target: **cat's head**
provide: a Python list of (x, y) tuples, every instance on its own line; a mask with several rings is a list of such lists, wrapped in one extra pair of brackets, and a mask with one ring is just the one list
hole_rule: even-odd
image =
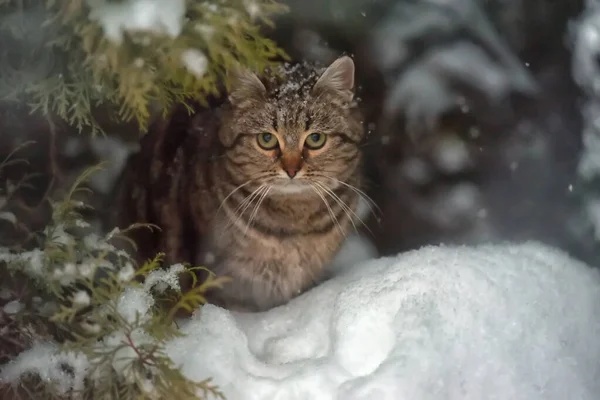
[(236, 174), (245, 181), (252, 180), (256, 185), (269, 184), (276, 193), (299, 193), (313, 189), (315, 182), (333, 189), (354, 175), (359, 167), (361, 159), (360, 145), (364, 135), (362, 120), (353, 98), (355, 68), (351, 58), (345, 56), (338, 59), (322, 72), (299, 65), (285, 68), (282, 74), (265, 78), (264, 83), (254, 74), (246, 70), (235, 71), (229, 97), (230, 106), (219, 136), (226, 149), (226, 157), (230, 160)]

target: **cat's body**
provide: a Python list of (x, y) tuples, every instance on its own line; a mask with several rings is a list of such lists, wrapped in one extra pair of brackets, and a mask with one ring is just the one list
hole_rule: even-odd
[(177, 129), (172, 120), (170, 127), (155, 130), (142, 139), (140, 152), (130, 160), (121, 180), (118, 198), (119, 226), (135, 222), (145, 222), (159, 225), (161, 232), (140, 231), (133, 237), (140, 246), (140, 257), (149, 258), (161, 250), (166, 253), (168, 262), (189, 262), (196, 265), (205, 265), (217, 274), (230, 276), (233, 280), (220, 291), (214, 301), (229, 308), (263, 310), (282, 304), (318, 282), (323, 274), (323, 269), (334, 257), (349, 230), (354, 229), (361, 179), (361, 161), (360, 144), (364, 134), (361, 117), (352, 101), (354, 67), (350, 58), (344, 57), (337, 60), (320, 76), (300, 66), (287, 71), (287, 80), (282, 83), (273, 78), (265, 81), (266, 87), (251, 72), (239, 71), (229, 97), (229, 103), (220, 109), (208, 109), (194, 116), (191, 128)]

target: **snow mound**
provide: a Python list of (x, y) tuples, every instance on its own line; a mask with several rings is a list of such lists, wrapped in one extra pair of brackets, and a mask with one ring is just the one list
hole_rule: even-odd
[(514, 399), (598, 399), (600, 385), (600, 272), (572, 259), (561, 252), (537, 243), (519, 245), (490, 245), (475, 247), (429, 247), (392, 257), (362, 262), (281, 307), (260, 314), (236, 314), (211, 305), (205, 307), (182, 327), (189, 336), (176, 339), (169, 344), (167, 352), (190, 379), (201, 380), (211, 375), (229, 399), (345, 399)]

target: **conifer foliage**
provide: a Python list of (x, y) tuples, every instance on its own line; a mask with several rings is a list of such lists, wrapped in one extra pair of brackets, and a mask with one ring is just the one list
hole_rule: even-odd
[[(224, 278), (209, 277), (205, 282), (195, 282), (190, 292), (182, 293), (179, 286), (179, 275), (193, 272), (194, 268), (179, 264), (163, 269), (161, 254), (137, 268), (132, 257), (111, 242), (124, 233), (116, 229), (104, 236), (99, 236), (83, 218), (80, 212), (86, 205), (74, 199), (80, 187), (95, 170), (91, 169), (84, 173), (62, 201), (52, 205), (52, 222), (37, 237), (38, 247), (30, 250), (0, 249), (0, 399), (183, 399), (225, 398), (211, 381), (193, 382), (185, 378), (164, 351), (168, 341), (179, 336), (175, 316), (180, 309), (190, 312), (204, 303), (204, 293), (207, 289), (220, 287), (227, 282)], [(10, 213), (5, 213), (2, 218), (12, 220)]]
[(32, 110), (56, 114), (81, 130), (103, 131), (95, 113), (99, 107), (109, 108), (108, 115), (118, 122), (136, 121), (142, 130), (146, 127), (153, 112), (167, 113), (174, 103), (190, 100), (202, 101), (208, 94), (216, 93), (219, 83), (233, 64), (239, 63), (257, 71), (273, 64), (275, 59), (286, 56), (273, 41), (264, 36), (262, 28), (272, 26), (272, 16), (285, 10), (285, 6), (269, 0), (0, 0), (0, 101), (31, 105)]
[[(115, 245), (115, 240), (126, 238), (118, 228), (104, 235), (85, 219), (87, 205), (79, 200), (88, 180), (99, 168), (85, 170), (61, 199), (46, 198), (53, 213), (44, 231), (30, 233), (27, 242), (0, 248), (0, 399), (194, 399), (225, 398), (217, 386), (208, 379), (201, 382), (188, 380), (167, 354), (168, 343), (181, 335), (175, 316), (181, 311), (192, 312), (204, 303), (204, 292), (228, 283), (209, 274), (207, 280), (197, 283), (194, 272), (202, 266), (162, 265), (163, 254), (138, 266), (132, 256)], [(0, 106), (5, 110), (24, 106), (51, 121), (58, 117), (83, 134), (107, 133), (103, 126), (107, 117), (117, 124), (134, 122), (142, 133), (155, 113), (166, 115), (176, 103), (204, 102), (208, 95), (217, 94), (234, 63), (259, 71), (287, 57), (283, 51), (262, 30), (273, 25), (272, 17), (286, 8), (273, 0), (0, 0)], [(28, 184), (26, 178), (16, 184), (3, 177), (5, 169), (24, 162), (17, 149), (0, 162), (0, 223), (22, 224), (7, 206), (20, 187)], [(192, 289), (182, 294), (178, 282), (182, 274), (192, 274)], [(151, 229), (147, 226), (133, 226), (128, 229)]]

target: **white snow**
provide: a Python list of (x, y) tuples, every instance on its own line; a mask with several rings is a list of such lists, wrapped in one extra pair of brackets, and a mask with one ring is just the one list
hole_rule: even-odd
[(134, 276), (135, 275), (135, 271), (132, 264), (128, 261), (125, 266), (119, 271), (118, 275), (118, 279), (122, 282), (127, 282), (131, 280)]
[(80, 228), (87, 228), (91, 226), (91, 224), (86, 221), (85, 221), (81, 219), (76, 219), (75, 221), (75, 225)]
[(138, 327), (129, 334), (129, 340), (122, 332), (118, 332), (105, 338), (100, 346), (104, 346), (105, 351), (110, 351), (109, 349), (119, 348), (116, 351), (112, 360), (112, 366), (114, 370), (119, 376), (124, 377), (127, 381), (131, 383), (135, 381), (135, 369), (131, 368), (133, 363), (140, 359), (135, 349), (131, 346), (122, 346), (123, 343), (128, 343), (130, 338), (133, 344), (138, 348), (150, 343), (153, 343), (152, 337)]
[(138, 316), (142, 321), (148, 317), (148, 312), (154, 303), (152, 296), (142, 288), (132, 287), (126, 289), (119, 298), (118, 306), (117, 310), (129, 323), (133, 323), (137, 320)]
[[(358, 263), (373, 259), (378, 256), (377, 250), (373, 244), (364, 237), (357, 233), (349, 234), (343, 245), (330, 265), (327, 269), (329, 276), (333, 275), (337, 275), (345, 269), (350, 268)], [(369, 213), (368, 204), (365, 200), (361, 199), (357, 212), (357, 214), (361, 219), (366, 220), (365, 216)]]
[(82, 290), (76, 293), (73, 297), (73, 302), (76, 306), (81, 307), (85, 307), (89, 305), (91, 300), (90, 297), (86, 291)]
[(152, 31), (166, 34), (172, 37), (176, 37), (181, 33), (186, 8), (185, 0), (126, 0), (118, 3), (105, 0), (86, 0), (91, 9), (89, 18), (96, 21), (102, 26), (105, 36), (110, 40), (121, 43), (123, 31)]
[(212, 26), (200, 23), (195, 24), (193, 29), (200, 33), (204, 36), (205, 40), (210, 40), (214, 34), (215, 30)]
[(0, 219), (8, 221), (12, 224), (16, 224), (17, 223), (17, 219), (15, 215), (11, 212), (0, 212)]
[[(331, 399), (417, 399), (480, 400), (493, 399), (530, 400), (597, 399), (600, 385), (600, 271), (574, 260), (562, 252), (538, 243), (449, 247), (431, 246), (392, 257), (368, 260), (376, 252), (358, 236), (352, 234), (336, 262), (345, 268), (336, 268), (332, 278), (281, 307), (262, 313), (251, 314), (233, 313), (209, 304), (198, 310), (191, 319), (178, 322), (185, 336), (171, 340), (165, 350), (188, 378), (200, 381), (211, 376), (229, 400), (246, 399), (326, 400)], [(24, 372), (39, 373), (43, 380), (57, 382), (59, 392), (81, 387), (88, 365), (85, 357), (72, 353), (59, 353), (51, 344), (34, 344), (33, 348), (0, 369), (0, 382), (17, 382)], [(127, 290), (118, 308), (131, 322), (136, 311), (146, 315), (153, 303), (149, 290), (159, 284), (177, 287), (176, 276), (183, 268), (175, 264), (167, 271), (154, 271), (143, 287)], [(127, 378), (128, 365), (136, 359), (131, 349), (126, 346), (111, 363), (114, 370)], [(117, 332), (105, 338), (99, 346), (111, 348), (124, 341), (123, 333)], [(152, 342), (152, 338), (139, 328), (129, 336), (136, 345)], [(60, 369), (62, 362), (73, 367), (74, 376)]]
[[(120, 297), (117, 307), (119, 313), (132, 324), (138, 317), (143, 320), (149, 317), (149, 311), (154, 304), (154, 298), (151, 293), (152, 289), (162, 292), (168, 287), (174, 290), (180, 289), (178, 277), (184, 270), (183, 264), (174, 264), (167, 270), (158, 269), (153, 271), (145, 278), (144, 287), (127, 287)], [(129, 265), (124, 266), (125, 273), (129, 273)]]
[(19, 262), (27, 266), (24, 271), (30, 275), (30, 276), (38, 278), (43, 277), (44, 269), (44, 252), (40, 249), (34, 249), (30, 251), (18, 253), (13, 253), (9, 250), (5, 248), (0, 248), (0, 262), (4, 262), (8, 263)]
[(467, 146), (461, 139), (456, 136), (444, 136), (438, 141), (436, 143), (434, 150), (434, 160), (440, 169), (447, 173), (451, 174), (458, 173), (465, 170), (471, 163), (471, 158)]
[(22, 303), (17, 300), (13, 300), (4, 305), (3, 310), (6, 314), (16, 314), (20, 312), (24, 307)]
[[(587, 95), (587, 100), (582, 110), (584, 124), (582, 133), (583, 147), (580, 158), (578, 168), (579, 177), (585, 181), (597, 180), (600, 176), (600, 127), (599, 123), (600, 109), (600, 69), (598, 63), (598, 56), (600, 49), (600, 10), (595, 2), (590, 1), (577, 24), (572, 27), (573, 51), (572, 69), (574, 79)], [(584, 195), (587, 204), (586, 209), (589, 221), (592, 225), (596, 239), (600, 241), (600, 197), (593, 192)]]
[(393, 257), (361, 262), (284, 306), (260, 314), (238, 314), (210, 305), (204, 307), (181, 327), (188, 336), (172, 340), (166, 351), (189, 378), (200, 380), (212, 376), (229, 400), (242, 399), (372, 399), (376, 400), (397, 399), (525, 399), (530, 400), (597, 399), (600, 385), (600, 273), (556, 250), (537, 243), (515, 245), (488, 245), (476, 247), (428, 247)]
[[(84, 381), (89, 365), (88, 361), (84, 355), (72, 352), (58, 352), (57, 348), (52, 344), (44, 343), (36, 343), (30, 349), (23, 352), (13, 361), (5, 365), (0, 368), (0, 383), (7, 382), (18, 382), (22, 375), (28, 373), (35, 373), (39, 375), (42, 381), (54, 383), (59, 394), (66, 394), (70, 388), (80, 392), (83, 389)], [(61, 366), (66, 365), (72, 368), (70, 372), (65, 371)]]
[(144, 287), (147, 292), (150, 292), (150, 289), (154, 288), (160, 291), (164, 291), (168, 287), (174, 290), (178, 290), (180, 288), (179, 283), (179, 275), (186, 269), (182, 264), (175, 264), (170, 266), (169, 270), (156, 270), (151, 273), (147, 276), (145, 280)]
[(117, 180), (124, 168), (131, 153), (139, 150), (139, 145), (129, 145), (120, 139), (112, 137), (100, 137), (90, 140), (91, 149), (98, 158), (104, 162), (102, 169), (94, 174), (90, 178), (90, 183), (93, 189), (97, 192), (108, 194), (113, 188)]
[[(167, 270), (154, 270), (146, 277), (143, 287), (127, 287), (119, 299), (117, 310), (129, 323), (144, 322), (150, 317), (150, 311), (155, 302), (152, 290), (160, 292), (169, 287), (177, 291), (180, 287), (178, 277), (185, 267), (181, 264), (174, 264)], [(116, 332), (105, 338), (98, 346), (108, 351), (130, 341), (137, 347), (150, 343), (156, 344), (152, 336), (138, 326), (127, 336), (122, 332)], [(139, 358), (133, 346), (124, 346), (117, 350), (112, 361), (112, 366), (116, 373), (123, 377), (129, 382), (135, 382), (135, 369), (131, 368), (132, 363), (136, 362)], [(151, 382), (146, 382), (143, 389), (150, 392), (152, 388)], [(130, 265), (123, 268), (128, 271)]]
[[(54, 270), (52, 276), (53, 279), (58, 280), (61, 285), (65, 286), (69, 285), (75, 281), (81, 273), (81, 270), (74, 264), (70, 262), (66, 262), (63, 267), (58, 266)], [(86, 264), (87, 268), (90, 266)], [(70, 238), (70, 236), (64, 236)], [(86, 267), (84, 267), (85, 272)]]
[(246, 10), (251, 18), (254, 19), (261, 13), (261, 9), (259, 5), (255, 1), (251, 0), (247, 0), (244, 2)]
[[(366, 48), (373, 64), (382, 74), (389, 89), (385, 97), (382, 109), (383, 118), (392, 120), (402, 114), (406, 117), (407, 130), (411, 135), (425, 133), (434, 128), (442, 115), (457, 106), (457, 98), (466, 92), (462, 89), (465, 85), (491, 102), (504, 101), (512, 91), (530, 93), (536, 90), (537, 86), (530, 72), (517, 57), (506, 41), (506, 31), (498, 35), (495, 25), (488, 16), (498, 14), (486, 12), (489, 1), (434, 0), (430, 1), (396, 1), (379, 20), (368, 36)], [(434, 40), (431, 32), (436, 32)], [(422, 46), (414, 46), (418, 41)]]
[(200, 51), (196, 49), (186, 49), (182, 54), (181, 59), (186, 69), (198, 78), (202, 78), (206, 74), (208, 66), (208, 60), (204, 54)]
[(600, 241), (600, 199), (596, 198), (593, 198), (588, 200), (586, 205), (585, 210), (590, 221), (593, 226), (594, 230), (594, 235), (596, 240)]

